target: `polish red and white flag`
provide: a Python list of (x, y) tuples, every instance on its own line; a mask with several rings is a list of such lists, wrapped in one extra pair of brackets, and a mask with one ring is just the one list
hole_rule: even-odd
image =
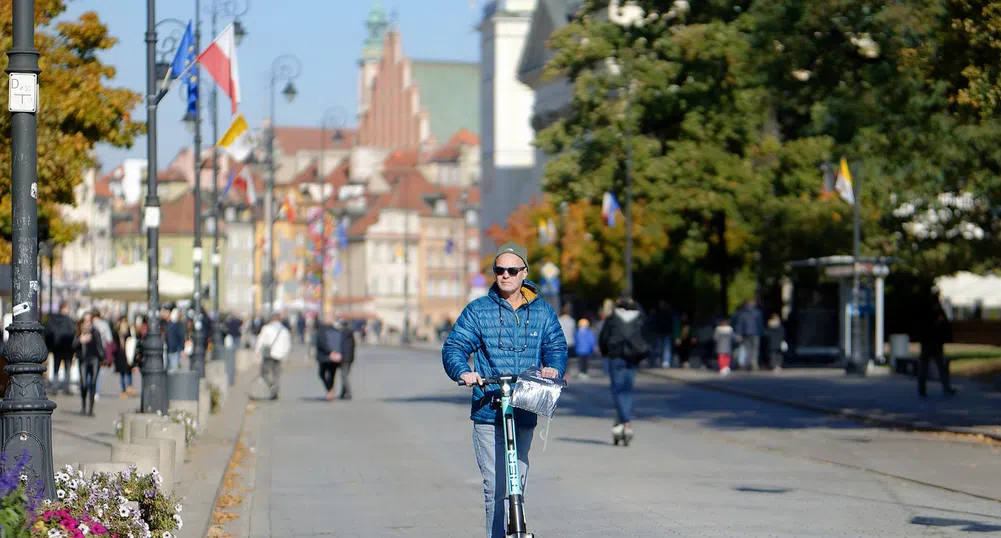
[(238, 105), (241, 99), (234, 25), (230, 23), (196, 59), (203, 66), (222, 91), (229, 96), (232, 106), (232, 113), (236, 114)]

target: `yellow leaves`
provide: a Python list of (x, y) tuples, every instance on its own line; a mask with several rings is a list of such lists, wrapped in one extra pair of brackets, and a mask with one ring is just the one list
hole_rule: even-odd
[[(37, 126), (39, 213), (50, 218), (53, 236), (61, 243), (68, 242), (82, 228), (61, 221), (59, 206), (75, 203), (74, 188), (80, 181), (85, 170), (93, 164), (91, 154), (96, 144), (102, 142), (117, 146), (131, 146), (134, 138), (144, 131), (144, 125), (132, 120), (131, 111), (141, 100), (141, 95), (124, 88), (111, 88), (106, 83), (115, 75), (115, 68), (101, 63), (96, 53), (114, 45), (116, 39), (107, 34), (107, 28), (94, 12), (85, 13), (76, 20), (60, 22), (54, 29), (47, 24), (65, 11), (64, 1), (56, 0), (36, 0), (36, 45), (40, 53), (40, 109)], [(10, 167), (0, 167), (0, 229), (9, 234), (11, 221), (9, 193), (11, 188)], [(0, 2), (0, 50), (12, 47), (10, 2)], [(10, 162), (10, 120), (7, 114), (0, 116), (0, 162)], [(9, 257), (10, 245), (0, 239), (0, 262)], [(0, 92), (0, 108), (6, 108), (7, 92)]]

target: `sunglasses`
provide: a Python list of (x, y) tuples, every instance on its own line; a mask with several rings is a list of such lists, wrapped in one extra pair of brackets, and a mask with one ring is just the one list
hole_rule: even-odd
[(516, 276), (518, 273), (527, 268), (527, 266), (517, 267), (506, 267), (494, 266), (493, 269), (494, 274), (498, 276), (503, 275), (505, 271), (511, 276)]

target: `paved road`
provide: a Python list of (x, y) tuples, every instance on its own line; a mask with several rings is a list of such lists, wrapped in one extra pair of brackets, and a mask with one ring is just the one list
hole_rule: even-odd
[[(647, 377), (640, 378), (634, 444), (627, 449), (610, 445), (611, 409), (605, 378), (574, 384), (564, 394), (544, 450), (539, 427), (532, 452), (527, 493), (529, 528), (541, 537), (900, 536), (959, 536), (972, 532), (1001, 536), (1001, 499), (1001, 471), (999, 448), (922, 434), (871, 429), (850, 422)], [(453, 385), (442, 373), (439, 356), (432, 352), (363, 348), (353, 376), (355, 400), (322, 402), (322, 388), (311, 364), (301, 362), (286, 369), (281, 401), (260, 403), (247, 425), (256, 463), (247, 534), (252, 537), (466, 537), (483, 535), (482, 490), (471, 447), (467, 392)]]

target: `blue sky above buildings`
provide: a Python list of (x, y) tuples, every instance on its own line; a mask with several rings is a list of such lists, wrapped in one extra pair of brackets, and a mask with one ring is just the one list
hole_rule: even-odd
[[(358, 60), (367, 31), (365, 22), (375, 0), (251, 0), (249, 10), (241, 19), (248, 33), (238, 52), (243, 100), (240, 110), (254, 128), (267, 118), (270, 69), (273, 59), (282, 54), (293, 54), (302, 61), (302, 71), (295, 83), (299, 94), (291, 105), (278, 96), (275, 119), (279, 124), (304, 126), (317, 125), (326, 109), (337, 106), (349, 110), (348, 126), (353, 126), (358, 98)], [(395, 12), (405, 54), (414, 59), (479, 61), (479, 36), (475, 29), (480, 17), (483, 0), (385, 0), (381, 3), (388, 13)], [(116, 67), (119, 74), (110, 84), (145, 92), (145, 2), (137, 0), (70, 0), (66, 17), (75, 17), (86, 11), (95, 11), (120, 43), (102, 55), (102, 60)], [(191, 145), (192, 136), (181, 123), (184, 112), (184, 90), (178, 85), (161, 103), (158, 114), (158, 132), (159, 162), (164, 166), (182, 147)], [(130, 150), (100, 146), (97, 151), (103, 171), (108, 171), (125, 158), (146, 158), (145, 137), (139, 137)], [(157, 19), (175, 18), (185, 22), (194, 15), (195, 0), (158, 0)], [(213, 0), (202, 0), (202, 48), (213, 40), (209, 13)], [(230, 121), (228, 97), (219, 94), (220, 137)], [(210, 123), (203, 126), (203, 145), (211, 144)], [(145, 104), (139, 104), (134, 117), (145, 122)], [(202, 110), (203, 118), (208, 119), (208, 101), (205, 97)], [(220, 19), (217, 31), (231, 21)], [(203, 86), (209, 87), (209, 77), (203, 73)]]

